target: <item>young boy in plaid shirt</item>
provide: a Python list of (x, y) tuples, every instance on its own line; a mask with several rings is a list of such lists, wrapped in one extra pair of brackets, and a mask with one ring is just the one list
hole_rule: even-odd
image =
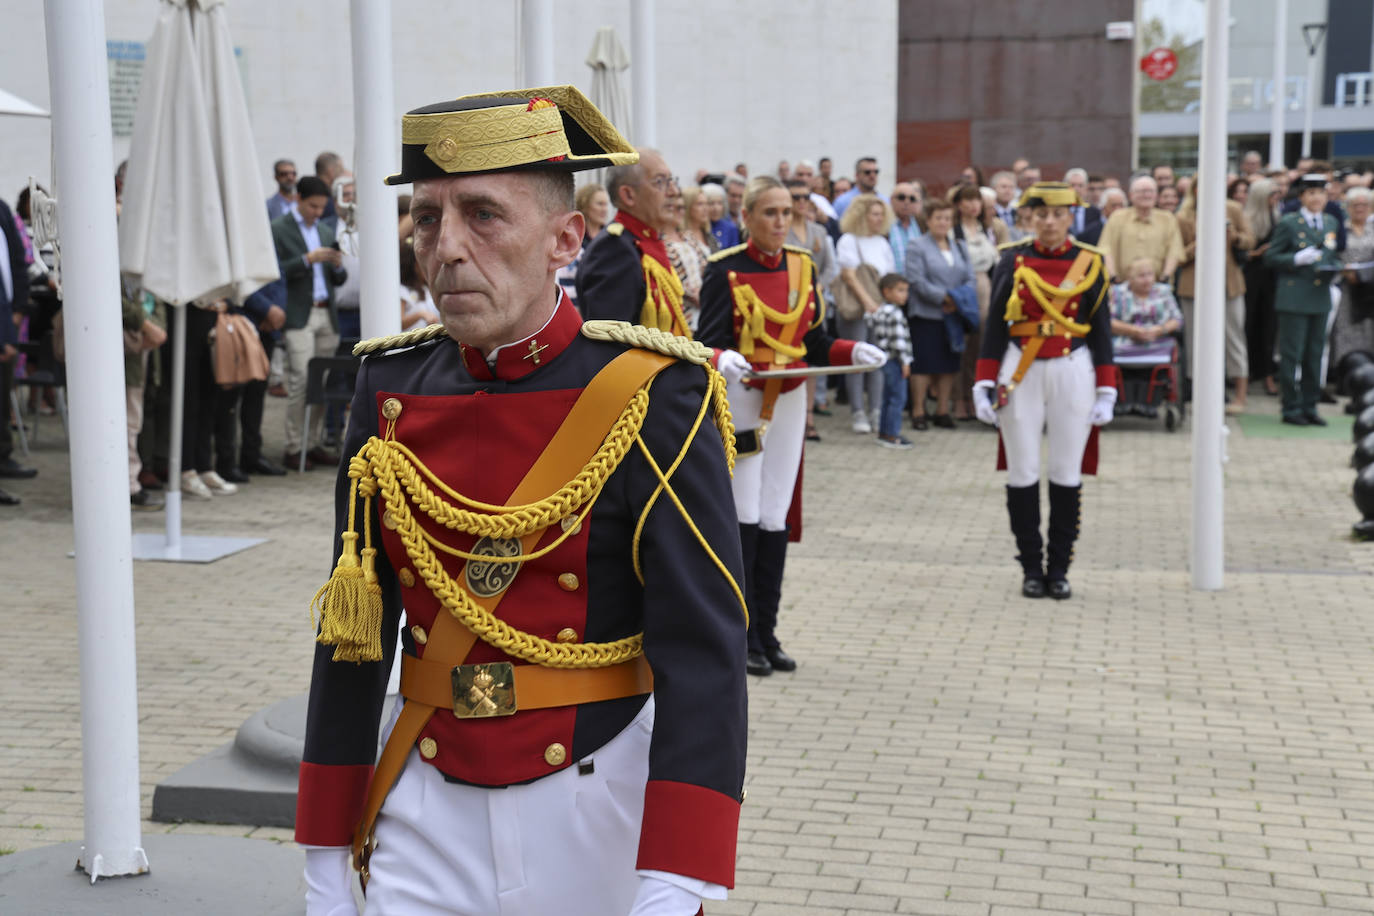
[(901, 274), (890, 273), (880, 278), (879, 287), (883, 302), (877, 310), (864, 316), (869, 329), (869, 341), (884, 351), (889, 359), (881, 368), (884, 381), (878, 440), (879, 445), (890, 448), (911, 449), (913, 442), (901, 435), (901, 423), (907, 399), (907, 385), (905, 380), (909, 377), (913, 354), (908, 323), (904, 312), (909, 284)]

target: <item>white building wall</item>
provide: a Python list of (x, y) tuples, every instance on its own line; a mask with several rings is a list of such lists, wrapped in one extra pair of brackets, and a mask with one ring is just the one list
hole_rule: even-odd
[[(895, 159), (897, 0), (870, 0), (841, 4), (823, 0), (766, 0), (746, 5), (728, 0), (659, 0), (657, 7), (658, 142), (674, 171), (687, 181), (699, 167), (721, 172), (744, 160), (752, 173), (773, 170), (779, 159), (833, 157), (836, 175), (849, 174), (858, 155), (876, 155), (890, 182)], [(343, 0), (304, 3), (293, 0), (227, 0), (231, 30), (239, 48), (265, 190), (270, 192), (270, 163), (278, 157), (294, 158), (302, 174), (311, 173), (316, 152), (334, 150), (353, 163), (348, 3)], [(397, 113), (451, 96), (518, 86), (517, 0), (393, 0)], [(630, 46), (630, 0), (557, 0), (555, 79), (591, 89), (586, 56), (599, 26), (614, 26), (627, 50)], [(46, 108), (49, 103), (43, 15), (38, 14), (7, 16), (6, 54), (0, 55), (0, 86)], [(50, 185), (50, 138), (47, 120), (0, 116), (0, 197), (11, 202), (31, 174)], [(157, 0), (105, 0), (106, 30), (111, 40), (147, 42), (158, 12)], [(115, 137), (115, 158), (127, 156), (128, 138)], [(399, 162), (399, 123), (394, 137)]]

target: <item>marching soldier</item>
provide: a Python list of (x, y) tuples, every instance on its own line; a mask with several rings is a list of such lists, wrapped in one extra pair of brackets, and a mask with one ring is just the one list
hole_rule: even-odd
[(639, 150), (639, 162), (610, 169), (606, 189), (616, 210), (616, 216), (590, 244), (576, 276), (577, 295), (586, 317), (628, 321), (689, 338), (694, 335), (683, 309), (683, 286), (672, 265), (661, 234), (677, 224), (676, 205), (681, 196), (676, 177), (671, 174), (661, 154), (648, 148)]
[(782, 649), (775, 633), (788, 540), (787, 520), (801, 461), (807, 411), (805, 376), (743, 380), (732, 364), (737, 359), (750, 371), (803, 370), (808, 366), (880, 366), (886, 361), (883, 351), (868, 343), (830, 337), (821, 327), (824, 308), (816, 293), (817, 274), (808, 249), (784, 244), (791, 215), (791, 194), (771, 175), (752, 178), (744, 195), (743, 212), (751, 241), (713, 254), (703, 280), (699, 341), (717, 349), (722, 374), (730, 368), (729, 399), (739, 431), (733, 489), (743, 553), (750, 614), (746, 671), (754, 676), (794, 670), (797, 662)]
[[(1001, 246), (1002, 257), (994, 272), (989, 317), (983, 336), (973, 393), (978, 419), (1001, 428), (998, 469), (1007, 469), (1007, 508), (1024, 575), (1022, 593), (1027, 598), (1067, 599), (1072, 595), (1067, 574), (1079, 528), (1082, 474), (1096, 472), (1097, 428), (1111, 421), (1116, 398), (1109, 309), (1102, 307), (1107, 287), (1100, 250), (1069, 237), (1073, 207), (1084, 203), (1070, 186), (1057, 182), (1037, 182), (1026, 190), (1017, 206), (1032, 209), (1034, 236)], [(1040, 531), (1041, 432), (1048, 434), (1049, 519), (1047, 565), (1042, 565), (1043, 542)]]
[[(745, 619), (738, 531), (728, 496), (733, 437), (722, 377), (710, 366), (711, 351), (691, 341), (615, 322), (583, 322), (554, 277), (579, 251), (584, 222), (573, 206), (572, 171), (633, 163), (637, 154), (577, 89), (557, 87), (466, 97), (413, 110), (402, 118), (402, 169), (390, 184), (413, 183), (414, 251), (442, 315), (443, 325), (360, 344), (361, 364), (337, 493), (337, 566), (313, 604), (321, 610), (298, 800), (295, 838), (307, 847), (308, 913), (353, 914), (350, 864), (361, 872), (369, 914), (418, 913), (688, 916), (732, 885), (746, 740), (746, 698), (741, 658)], [(403, 639), (399, 704), (377, 760), (378, 726), (398, 628)]]

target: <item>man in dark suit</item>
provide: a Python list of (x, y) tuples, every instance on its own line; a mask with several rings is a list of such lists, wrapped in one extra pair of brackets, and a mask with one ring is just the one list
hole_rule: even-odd
[(1321, 358), (1326, 336), (1328, 313), (1332, 305), (1330, 286), (1340, 267), (1338, 236), (1339, 221), (1325, 210), (1328, 199), (1325, 174), (1308, 174), (1298, 181), (1300, 208), (1283, 216), (1275, 227), (1264, 261), (1278, 273), (1275, 303), (1278, 325), (1280, 391), (1283, 422), (1294, 426), (1328, 425), (1316, 410), (1322, 383)]
[(1076, 205), (1071, 208), (1073, 220), (1070, 227), (1070, 234), (1079, 241), (1089, 245), (1096, 245), (1100, 237), (1105, 222), (1100, 209), (1090, 204), (1086, 204), (1088, 192), (1088, 173), (1083, 168), (1072, 168), (1065, 173), (1064, 182), (1074, 189), (1080, 198), (1085, 201), (1085, 205)]
[[(5, 416), (9, 413), (13, 368), (17, 354), (18, 335), (14, 318), (17, 313), (22, 313), (28, 302), (28, 278), (21, 229), (8, 205), (0, 200), (0, 228), (5, 244), (5, 250), (0, 253), (0, 400)], [(22, 479), (35, 477), (36, 469), (22, 466), (11, 457), (13, 443), (9, 423), (4, 421), (0, 426), (0, 478)], [(18, 505), (19, 498), (0, 490), (0, 505)]]
[[(284, 462), (288, 467), (299, 466), (303, 442), (302, 420), (306, 394), (307, 364), (313, 356), (333, 356), (339, 343), (335, 290), (346, 278), (333, 230), (321, 218), (331, 198), (328, 186), (319, 178), (308, 176), (299, 180), (297, 207), (274, 220), (271, 226), (281, 273), (286, 286), (286, 314), (284, 335), (287, 397)], [(319, 411), (312, 421), (307, 440), (316, 444), (305, 453), (307, 470), (317, 464), (337, 464), (338, 457), (322, 447), (324, 411)]]

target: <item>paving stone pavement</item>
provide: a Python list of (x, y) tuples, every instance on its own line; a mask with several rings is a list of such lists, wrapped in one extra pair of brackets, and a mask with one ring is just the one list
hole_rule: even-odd
[[(790, 552), (780, 634), (802, 666), (796, 673), (751, 681), (750, 753), (736, 887), (728, 902), (706, 906), (711, 916), (796, 914), (1269, 914), (1374, 913), (1374, 784), (1370, 768), (1374, 545), (1352, 542), (1348, 443), (1246, 437), (1232, 421), (1226, 482), (1226, 589), (1193, 592), (1188, 572), (1190, 439), (1140, 419), (1120, 420), (1104, 434), (1102, 474), (1086, 483), (1071, 602), (1022, 600), (994, 457), (996, 437), (975, 424), (914, 434), (915, 450), (895, 453), (851, 433), (842, 408), (819, 422), (824, 441), (807, 449), (805, 539)], [(256, 480), (233, 496), (185, 504), (187, 534), (261, 534), (272, 542), (209, 566), (136, 563), (141, 772), (145, 816), (157, 781), (227, 740), (251, 712), (307, 688), (312, 631), (306, 604), (328, 570), (331, 474)], [(1, 516), (3, 716), (0, 720), (0, 853), (82, 838), (82, 807), (75, 604), (67, 460), (56, 421), (46, 421), (32, 462), (42, 470), (37, 481), (6, 483), (26, 504)], [(219, 833), (288, 841), (289, 830), (143, 822), (145, 832)], [(278, 449), (281, 401), (272, 401), (265, 430)], [(136, 530), (159, 530), (161, 514), (136, 514)], [(1252, 410), (1276, 410), (1273, 400), (1256, 396)]]

